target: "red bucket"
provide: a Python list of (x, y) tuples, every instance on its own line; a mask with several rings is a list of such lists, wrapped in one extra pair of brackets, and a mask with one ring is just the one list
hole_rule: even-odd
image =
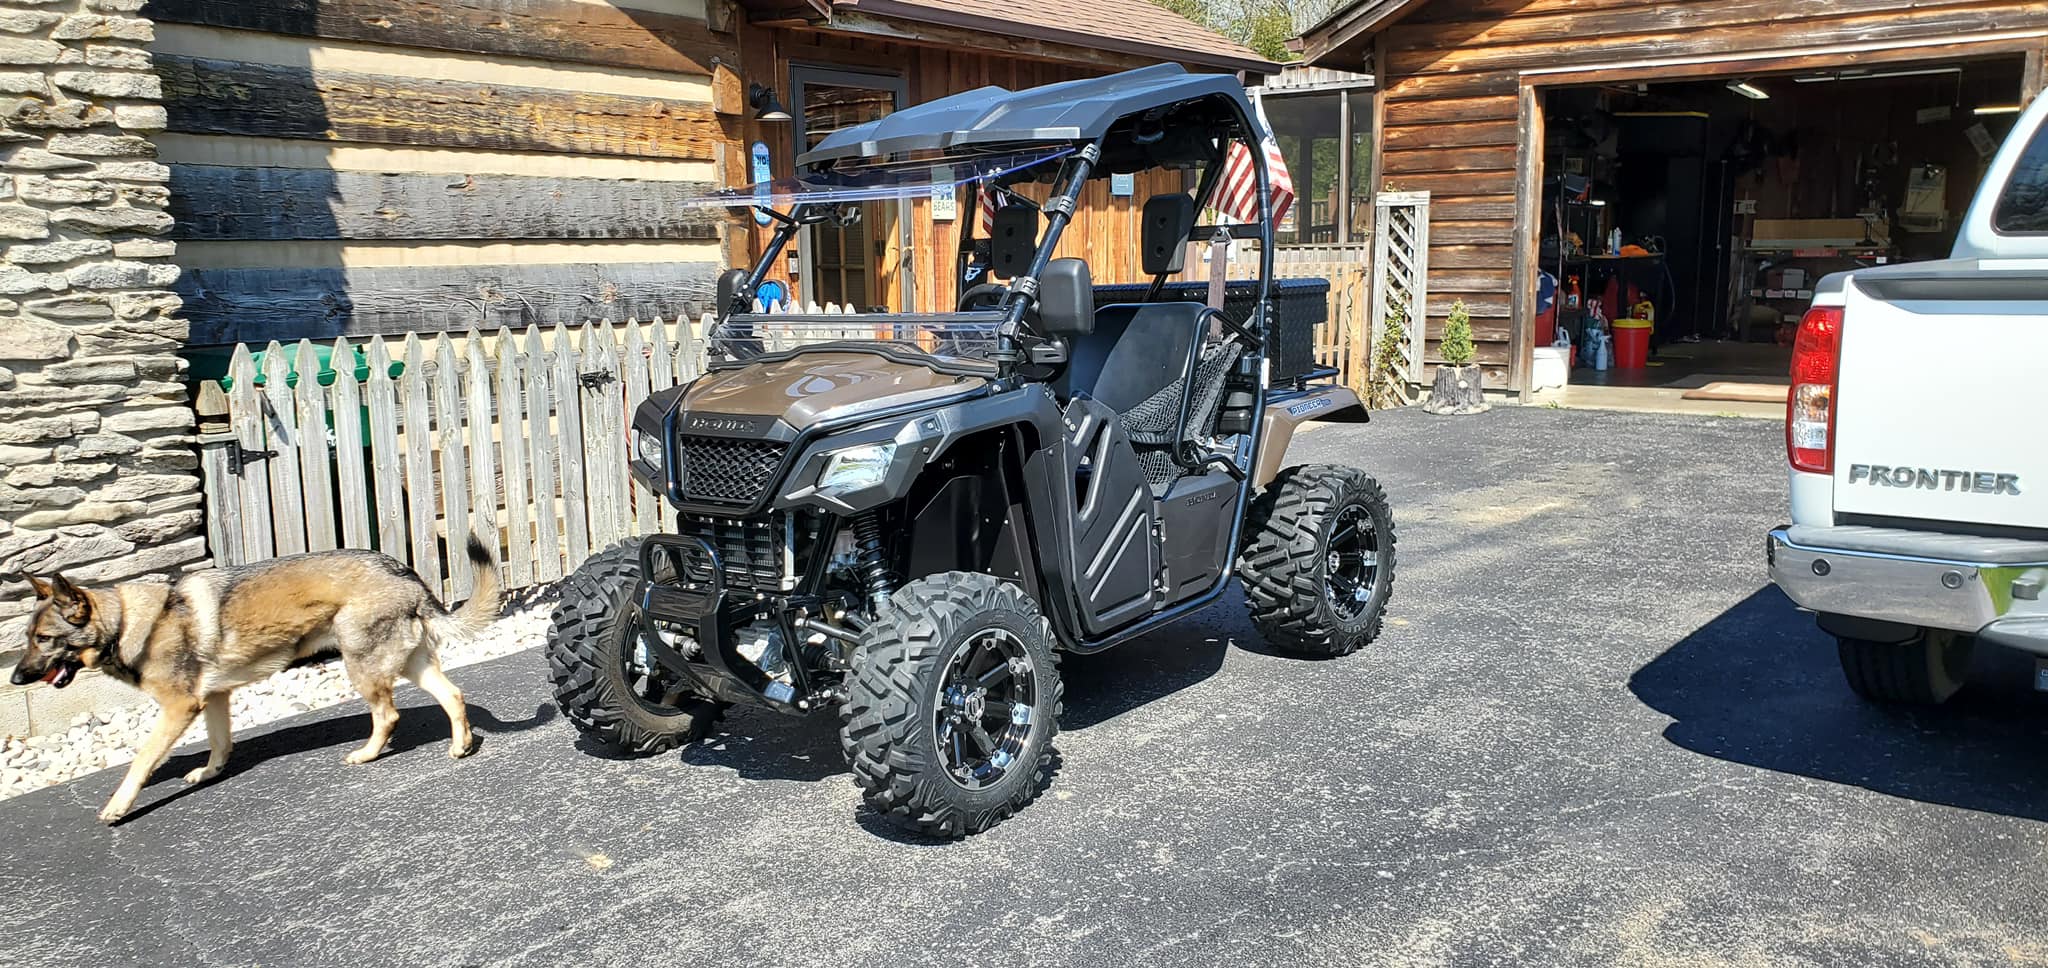
[(1612, 333), (1614, 364), (1617, 369), (1641, 369), (1646, 367), (1653, 322), (1649, 320), (1625, 318), (1613, 320), (1611, 324)]

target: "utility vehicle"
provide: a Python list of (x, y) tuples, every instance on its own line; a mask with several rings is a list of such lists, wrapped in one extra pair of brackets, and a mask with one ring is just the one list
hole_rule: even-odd
[(1822, 278), (1796, 335), (1786, 433), (1792, 523), (1770, 531), (1765, 548), (1772, 580), (1837, 639), (1840, 664), (1852, 689), (1866, 698), (1887, 703), (1938, 704), (1959, 691), (1979, 644), (2018, 650), (2036, 656), (2035, 688), (2048, 689), (2048, 454), (2040, 429), (2048, 398), (2048, 179), (2048, 98), (2038, 98), (2020, 117), (1986, 173), (1948, 260), (1863, 268)]
[[(594, 556), (566, 583), (547, 644), (556, 700), (574, 723), (620, 749), (652, 754), (699, 737), (727, 704), (840, 716), (842, 748), (869, 806), (894, 822), (941, 837), (979, 832), (1031, 801), (1048, 782), (1063, 696), (1058, 653), (1100, 651), (1203, 609), (1223, 594), (1235, 567), (1256, 625), (1273, 645), (1317, 656), (1350, 654), (1377, 635), (1394, 576), (1395, 527), (1382, 488), (1362, 471), (1336, 466), (1282, 467), (1297, 423), (1360, 403), (1313, 368), (1311, 327), (1326, 310), (1324, 282), (1281, 291), (1272, 284), (1272, 207), (1260, 124), (1237, 80), (1164, 66), (1016, 92), (984, 87), (831, 133), (798, 159), (799, 180), (728, 191), (715, 200), (770, 212), (776, 228), (758, 264), (720, 277), (708, 373), (644, 403), (631, 420), (630, 470), (677, 509), (678, 530), (620, 544)], [(1007, 278), (963, 287), (957, 312), (809, 316), (754, 312), (756, 294), (787, 245), (809, 226), (852, 220), (857, 203), (934, 195), (1001, 199), (987, 247), (963, 276)], [(1142, 203), (1142, 284), (1096, 287), (1088, 259), (1055, 255), (1090, 180), (1162, 169), (1194, 185)], [(1214, 284), (1223, 306), (1208, 305), (1201, 282), (1175, 282), (1192, 243), (1209, 241), (1220, 265), (1219, 227), (1195, 224), (1218, 191), (1233, 142), (1250, 150), (1262, 217), (1220, 231), (1257, 246), (1257, 278)]]

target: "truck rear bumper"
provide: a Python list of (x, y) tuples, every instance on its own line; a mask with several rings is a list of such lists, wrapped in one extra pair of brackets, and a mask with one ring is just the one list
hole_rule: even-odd
[(1770, 577), (1796, 603), (1813, 611), (1911, 626), (1969, 632), (1994, 643), (2048, 656), (2048, 543), (1879, 528), (1787, 526), (1772, 530), (1766, 542)]

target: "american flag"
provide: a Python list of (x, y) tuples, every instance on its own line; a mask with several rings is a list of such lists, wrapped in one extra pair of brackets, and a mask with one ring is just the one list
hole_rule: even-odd
[(977, 236), (984, 239), (992, 238), (995, 225), (995, 213), (997, 205), (996, 193), (990, 189), (989, 182), (983, 181), (978, 184), (976, 205), (977, 209)]
[[(1256, 174), (1251, 150), (1241, 141), (1232, 141), (1226, 156), (1216, 208), (1239, 222), (1256, 222), (1259, 217)], [(1276, 140), (1268, 133), (1261, 136), (1261, 146), (1266, 158), (1271, 183), (1274, 221), (1276, 225), (1283, 221), (1295, 198), (1291, 175)], [(1270, 132), (1261, 104), (1258, 109), (1261, 132)]]

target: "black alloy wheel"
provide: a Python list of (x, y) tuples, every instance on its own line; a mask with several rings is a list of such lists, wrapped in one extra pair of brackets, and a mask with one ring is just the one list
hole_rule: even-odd
[(1378, 532), (1364, 504), (1351, 504), (1344, 507), (1333, 524), (1327, 555), (1326, 574), (1327, 593), (1334, 610), (1346, 621), (1354, 621), (1365, 613), (1376, 587), (1379, 562)]
[(981, 790), (997, 784), (1017, 765), (1031, 737), (1033, 725), (1041, 713), (1037, 705), (1036, 667), (1019, 638), (1004, 628), (990, 628), (970, 640), (947, 665), (940, 684), (940, 702), (934, 712), (934, 742), (944, 759), (947, 775), (966, 790)]

